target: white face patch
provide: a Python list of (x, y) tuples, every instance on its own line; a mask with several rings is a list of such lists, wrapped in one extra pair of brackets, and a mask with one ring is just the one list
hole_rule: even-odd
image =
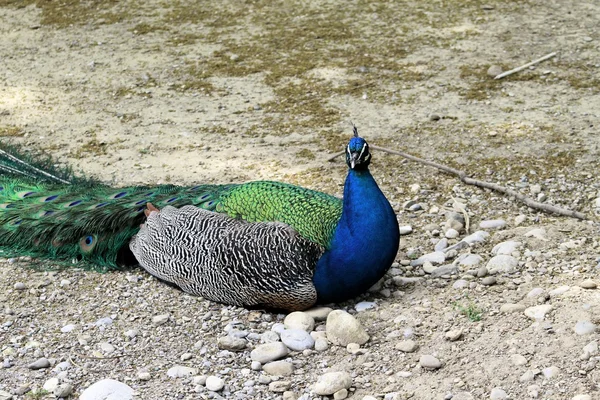
[(366, 151), (368, 146), (365, 142), (365, 144), (362, 149), (357, 160), (361, 160), (364, 152), (365, 152), (365, 149)]

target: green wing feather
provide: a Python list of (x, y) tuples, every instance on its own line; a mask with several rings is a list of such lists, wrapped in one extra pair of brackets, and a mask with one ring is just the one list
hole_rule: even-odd
[(24, 157), (14, 147), (11, 151), (17, 159), (27, 158), (26, 166), (0, 154), (0, 257), (10, 257), (26, 255), (63, 261), (84, 261), (81, 265), (100, 271), (104, 271), (137, 263), (129, 250), (128, 242), (145, 220), (143, 211), (149, 201), (159, 208), (168, 205), (178, 207), (190, 204), (252, 222), (263, 221), (282, 221), (295, 228), (301, 235), (327, 248), (341, 214), (341, 200), (323, 193), (279, 182), (261, 181), (228, 185), (201, 185), (181, 187), (176, 185), (112, 187), (83, 178), (75, 177), (70, 171), (47, 167), (51, 165), (49, 161), (40, 164), (39, 159), (30, 156)]

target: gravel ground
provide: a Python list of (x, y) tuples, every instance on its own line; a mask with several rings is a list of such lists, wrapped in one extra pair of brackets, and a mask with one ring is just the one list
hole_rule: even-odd
[[(600, 96), (599, 5), (593, 2), (530, 1), (358, 2), (227, 1), (206, 3), (149, 1), (43, 2), (0, 0), (0, 139), (52, 154), (59, 162), (115, 185), (242, 181), (258, 179), (281, 180), (340, 195), (346, 168), (340, 159), (327, 163), (328, 154), (341, 150), (348, 139), (352, 120), (369, 143), (403, 151), (468, 171), (472, 176), (508, 187), (531, 198), (586, 213), (585, 221), (551, 215), (525, 207), (514, 199), (464, 184), (453, 177), (390, 154), (374, 152), (372, 172), (398, 213), (403, 235), (397, 261), (383, 280), (359, 299), (289, 316), (224, 306), (192, 297), (159, 282), (138, 269), (101, 275), (76, 268), (42, 272), (28, 259), (0, 259), (0, 399), (70, 398), (103, 399), (111, 390), (124, 399), (371, 399), (597, 399), (600, 379), (597, 326), (600, 322), (598, 211), (600, 207), (600, 186), (596, 177)], [(554, 51), (558, 56), (498, 82), (492, 76)]]

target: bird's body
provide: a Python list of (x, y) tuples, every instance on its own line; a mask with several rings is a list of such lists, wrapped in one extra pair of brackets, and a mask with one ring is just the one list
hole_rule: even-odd
[[(23, 155), (12, 156), (0, 149), (0, 257), (26, 255), (63, 261), (77, 260), (98, 270), (104, 271), (138, 263), (150, 273), (191, 293), (219, 302), (249, 307), (268, 307), (292, 310), (308, 308), (317, 301), (321, 303), (343, 301), (363, 292), (380, 279), (390, 266), (397, 252), (399, 237), (397, 219), (391, 207), (369, 172), (370, 152), (363, 138), (354, 137), (347, 148), (347, 161), (350, 168), (345, 184), (343, 200), (320, 192), (280, 182), (258, 181), (241, 184), (217, 185), (134, 187), (115, 188), (76, 177), (67, 172), (54, 170), (47, 161), (32, 158), (23, 163)], [(152, 211), (145, 210), (147, 203), (153, 203)]]

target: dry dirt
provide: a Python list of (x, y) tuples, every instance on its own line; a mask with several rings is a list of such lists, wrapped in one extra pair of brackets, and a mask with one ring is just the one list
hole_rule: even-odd
[[(281, 180), (340, 195), (346, 168), (341, 161), (326, 162), (328, 155), (344, 148), (354, 122), (369, 143), (404, 151), (466, 170), (477, 178), (507, 185), (531, 196), (530, 185), (539, 184), (547, 202), (585, 212), (593, 220), (600, 187), (597, 179), (600, 117), (600, 3), (580, 1), (320, 1), (156, 1), (0, 0), (0, 139), (45, 152), (80, 171), (116, 185), (244, 181), (259, 179)], [(597, 358), (580, 359), (582, 348), (598, 335), (578, 336), (573, 331), (576, 321), (596, 321), (600, 307), (599, 291), (579, 289), (578, 282), (597, 276), (598, 230), (595, 221), (582, 222), (534, 211), (500, 195), (460, 184), (455, 178), (392, 155), (375, 152), (371, 171), (399, 214), (402, 225), (412, 225), (413, 233), (403, 237), (398, 263), (433, 251), (432, 239), (440, 239), (426, 225), (437, 224), (443, 234), (444, 213), (429, 210), (435, 205), (443, 210), (454, 197), (465, 201), (473, 232), (481, 220), (501, 218), (509, 223), (481, 246), (460, 251), (480, 254), (487, 263), (494, 243), (517, 238), (524, 244), (517, 273), (499, 277), (496, 286), (481, 285), (477, 279), (469, 290), (452, 289), (455, 279), (431, 278), (399, 289), (389, 278), (382, 291), (367, 296), (378, 308), (358, 314), (372, 337), (366, 358), (349, 355), (343, 347), (293, 358), (301, 365), (293, 379), (296, 396), (306, 392), (326, 366), (349, 369), (357, 374), (351, 398), (396, 392), (400, 398), (427, 399), (463, 398), (488, 399), (493, 387), (502, 387), (511, 398), (570, 399), (580, 393), (599, 399)], [(60, 361), (93, 351), (59, 331), (67, 322), (86, 326), (105, 316), (116, 315), (114, 333), (138, 326), (153, 345), (144, 351), (129, 343), (119, 349), (139, 351), (133, 356), (107, 361), (83, 361), (84, 369), (71, 377), (77, 394), (98, 379), (111, 377), (132, 385), (142, 398), (199, 398), (191, 383), (167, 378), (164, 371), (201, 340), (213, 346), (227, 321), (236, 317), (259, 330), (267, 325), (251, 325), (248, 312), (196, 300), (144, 276), (139, 283), (128, 280), (125, 273), (102, 275), (74, 270), (51, 275), (4, 263), (0, 268), (0, 296), (6, 310), (1, 316), (0, 347), (4, 350), (15, 342), (42, 342), (41, 353)], [(23, 367), (35, 358), (27, 352), (18, 357), (13, 368), (0, 369), (0, 388), (10, 392), (22, 384), (38, 390), (53, 372), (32, 372)], [(552, 304), (554, 309), (544, 322), (533, 322), (524, 315), (500, 313), (502, 303)], [(492, 64), (508, 70), (556, 50), (558, 56), (499, 81), (486, 74)], [(416, 330), (420, 351), (407, 355), (396, 351), (393, 331)], [(519, 381), (525, 370), (542, 370), (552, 365), (561, 369), (560, 377)], [(165, 312), (173, 315), (174, 327), (158, 332), (151, 327), (147, 317)], [(572, 288), (564, 294), (530, 300), (524, 296), (535, 286), (549, 291), (566, 284)], [(420, 354), (435, 354), (445, 365), (435, 372), (417, 367)], [(225, 321), (202, 328), (202, 318), (209, 309)], [(547, 240), (522, 237), (526, 230), (545, 227)], [(445, 341), (443, 332), (462, 328), (464, 337), (458, 342)], [(235, 371), (250, 365), (243, 355), (224, 364)], [(407, 211), (402, 206), (408, 199), (423, 204), (423, 211)], [(141, 368), (152, 371), (151, 381), (138, 381), (135, 374)], [(510, 362), (512, 353), (524, 355), (528, 365), (516, 366)], [(203, 374), (222, 372), (224, 365), (201, 366)], [(19, 292), (12, 288), (16, 281), (31, 283), (29, 291)], [(404, 276), (422, 276), (422, 270), (400, 268)], [(259, 389), (254, 398), (278, 398), (264, 389)], [(480, 318), (467, 318), (465, 308), (481, 312)], [(102, 341), (102, 333), (89, 328), (93, 341)], [(526, 218), (519, 228), (513, 221), (520, 213)], [(400, 371), (413, 371), (410, 378), (395, 375)], [(61, 288), (64, 278), (75, 283)], [(198, 355), (186, 363), (197, 366)]]

